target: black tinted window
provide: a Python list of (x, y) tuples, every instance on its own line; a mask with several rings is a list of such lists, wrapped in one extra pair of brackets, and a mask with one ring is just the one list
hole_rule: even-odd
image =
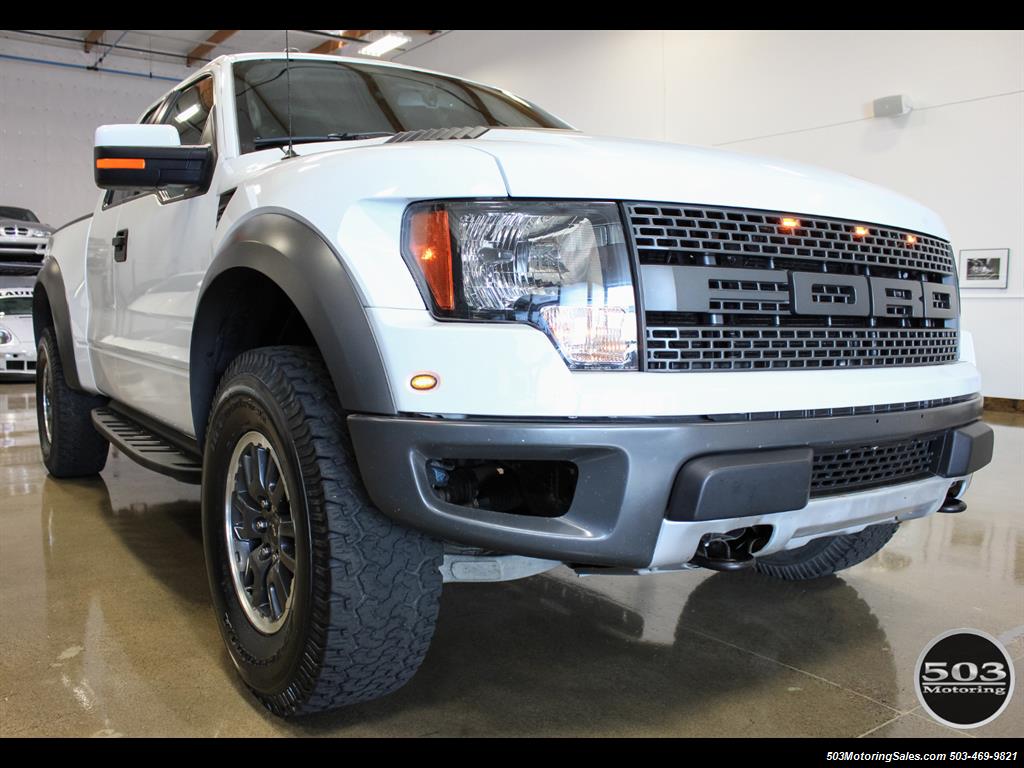
[(33, 223), (38, 223), (38, 219), (32, 211), (22, 208), (0, 206), (0, 219), (10, 219)]
[(481, 126), (568, 128), (566, 124), (535, 106), (507, 95), (496, 89), (468, 83), (459, 79), (390, 67), (323, 61), (293, 60), (286, 76), (284, 59), (243, 61), (234, 64), (236, 104), (242, 153), (254, 151), (257, 140), (288, 136), (288, 78), (291, 82), (291, 136), (311, 137), (335, 134), (373, 132), (396, 132), (433, 128)]
[(11, 316), (18, 315), (32, 315), (32, 298), (29, 296), (15, 296), (13, 297), (0, 297), (0, 315), (7, 315)]

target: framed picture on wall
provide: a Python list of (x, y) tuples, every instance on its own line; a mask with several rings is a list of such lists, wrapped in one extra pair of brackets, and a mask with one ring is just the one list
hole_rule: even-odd
[(960, 251), (959, 266), (959, 280), (961, 288), (1006, 288), (1008, 264), (1009, 248), (1002, 249), (969, 249)]

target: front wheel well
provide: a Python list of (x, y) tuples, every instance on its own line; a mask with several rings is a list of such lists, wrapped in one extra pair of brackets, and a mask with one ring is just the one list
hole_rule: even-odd
[(48, 294), (43, 284), (37, 283), (33, 293), (33, 326), (36, 343), (40, 340), (42, 331), (49, 327), (54, 327), (54, 322)]
[(264, 346), (317, 346), (314, 337), (298, 309), (286, 293), (272, 280), (257, 270), (245, 267), (235, 267), (220, 274), (203, 293), (195, 316), (190, 353), (190, 385), (191, 407), (197, 442), (202, 446), (212, 399), (218, 383), (232, 361), (245, 351)]

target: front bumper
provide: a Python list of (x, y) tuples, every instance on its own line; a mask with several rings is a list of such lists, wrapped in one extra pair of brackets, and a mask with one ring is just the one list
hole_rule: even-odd
[[(820, 418), (785, 418), (720, 422), (699, 419), (624, 421), (559, 421), (458, 420), (350, 415), (349, 427), (363, 479), (376, 506), (394, 519), (447, 540), (497, 551), (580, 564), (640, 568), (678, 565), (691, 560), (701, 536), (759, 524), (773, 525), (773, 535), (761, 554), (793, 547), (819, 536), (862, 529), (867, 525), (925, 515), (940, 507), (952, 483), (991, 460), (991, 429), (979, 423), (983, 399), (975, 398), (931, 408)], [(749, 509), (736, 506), (745, 500), (760, 503), (758, 494), (739, 495), (728, 515), (722, 515), (721, 491), (708, 492), (709, 509), (720, 510), (715, 517), (695, 511), (684, 519), (668, 514), (677, 475), (695, 459), (742, 452), (771, 462), (780, 449), (861, 446), (926, 435), (938, 436), (945, 447), (931, 477), (877, 489), (794, 502), (791, 495), (779, 503), (790, 506)], [(462, 458), (506, 460), (559, 460), (575, 462), (579, 472), (573, 503), (563, 516), (550, 518), (497, 512), (444, 502), (433, 492), (427, 461)], [(953, 434), (967, 435), (954, 442)]]
[(24, 236), (0, 236), (0, 256), (27, 256), (37, 257), (40, 261), (45, 254), (48, 238), (40, 238)]
[(10, 236), (0, 236), (0, 273), (15, 274), (33, 274), (38, 271), (45, 256), (48, 245), (48, 238), (37, 238)]
[(36, 370), (36, 350), (31, 344), (23, 344), (16, 343), (8, 345), (0, 346), (0, 376), (10, 377), (15, 376), (34, 377)]

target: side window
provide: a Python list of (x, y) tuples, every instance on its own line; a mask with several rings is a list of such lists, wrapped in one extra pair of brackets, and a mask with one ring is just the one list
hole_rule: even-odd
[(213, 107), (213, 79), (207, 76), (181, 92), (162, 118), (161, 123), (172, 125), (178, 131), (181, 145), (199, 145), (209, 142), (213, 127), (210, 118)]
[[(215, 121), (213, 117), (214, 101), (213, 77), (204, 77), (177, 95), (160, 117), (159, 122), (173, 126), (178, 131), (180, 145), (203, 145), (208, 144), (216, 148), (214, 133)], [(165, 201), (180, 199), (189, 196), (189, 190), (184, 187), (172, 186), (161, 190), (160, 197)]]
[(151, 124), (156, 122), (156, 117), (165, 101), (161, 101), (149, 110), (140, 121), (140, 124)]

